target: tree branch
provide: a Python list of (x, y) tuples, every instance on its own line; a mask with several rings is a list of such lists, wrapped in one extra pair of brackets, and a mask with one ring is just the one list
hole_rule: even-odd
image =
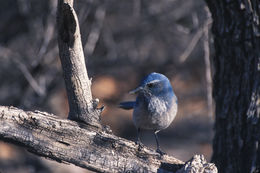
[(91, 124), (100, 128), (100, 114), (103, 109), (97, 109), (98, 100), (92, 100), (91, 86), (91, 82), (88, 77), (87, 70), (85, 64), (85, 60), (82, 47), (80, 31), (77, 16), (73, 8), (73, 0), (59, 0), (58, 5), (57, 19), (58, 29), (58, 37), (59, 53), (62, 66), (65, 83), (69, 102), (69, 119), (78, 121), (82, 121), (88, 124)]
[(35, 154), (55, 160), (59, 162), (68, 163), (72, 163), (81, 167), (100, 172), (125, 172), (129, 171), (140, 172), (157, 172), (159, 169), (164, 170), (175, 171), (183, 165), (182, 161), (166, 155), (161, 157), (159, 154), (152, 150), (145, 147), (140, 151), (138, 151), (138, 147), (135, 143), (113, 135), (109, 130), (101, 130), (89, 125), (79, 123), (69, 120), (63, 119), (59, 119), (55, 116), (47, 113), (38, 111), (32, 112), (26, 112), (17, 108), (0, 106), (0, 139), (9, 142), (14, 143), (27, 148), (31, 152)]

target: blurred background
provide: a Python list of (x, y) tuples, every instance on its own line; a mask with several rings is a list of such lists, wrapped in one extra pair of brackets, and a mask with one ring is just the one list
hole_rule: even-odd
[[(130, 140), (136, 140), (136, 131), (132, 121), (132, 111), (120, 110), (117, 105), (122, 101), (134, 100), (134, 96), (129, 95), (128, 91), (135, 88), (143, 77), (151, 72), (157, 72), (165, 74), (171, 81), (175, 92), (178, 98), (179, 108), (177, 116), (169, 128), (160, 132), (159, 136), (162, 149), (173, 156), (184, 161), (188, 160), (195, 154), (204, 154), (209, 161), (212, 151), (211, 144), (213, 133), (213, 108), (211, 96), (211, 71), (209, 58), (212, 53), (212, 43), (209, 31), (211, 19), (203, 0), (161, 0), (126, 0), (122, 1), (114, 0), (77, 0), (74, 5), (79, 18), (82, 40), (89, 76), (93, 78), (92, 92), (94, 97), (100, 99), (101, 104), (107, 106), (102, 115), (102, 124), (110, 126), (114, 134)], [(0, 2), (0, 105), (13, 106), (28, 110), (39, 110), (52, 113), (66, 119), (68, 112), (68, 103), (58, 53), (56, 23), (56, 15), (57, 1), (49, 0), (10, 0)], [(85, 170), (72, 165), (62, 164), (35, 156), (24, 149), (4, 142), (0, 142), (0, 172), (16, 173), (53, 172), (89, 172)], [(152, 133), (148, 131), (143, 133), (141, 138), (144, 144), (155, 149), (156, 143)]]

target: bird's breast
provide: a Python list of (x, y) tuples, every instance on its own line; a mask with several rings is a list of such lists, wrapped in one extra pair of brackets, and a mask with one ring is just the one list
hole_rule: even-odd
[(165, 101), (157, 97), (152, 97), (149, 102), (148, 104), (148, 108), (147, 108), (151, 116), (154, 114), (156, 114), (160, 115), (165, 113), (166, 111), (167, 113), (167, 104), (169, 104)]
[(142, 128), (147, 129), (160, 130), (168, 127), (174, 118), (176, 114), (177, 108), (177, 106), (172, 105), (173, 101), (168, 102), (165, 100), (161, 98), (157, 97), (153, 97), (148, 100), (150, 101), (146, 103), (142, 102), (136, 107), (134, 108), (133, 119), (136, 126)]

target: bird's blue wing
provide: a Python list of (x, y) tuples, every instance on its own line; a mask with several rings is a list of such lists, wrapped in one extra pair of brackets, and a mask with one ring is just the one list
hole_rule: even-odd
[(130, 109), (134, 109), (133, 108), (135, 104), (135, 101), (130, 101), (126, 102), (121, 102), (119, 105), (120, 108), (128, 110)]

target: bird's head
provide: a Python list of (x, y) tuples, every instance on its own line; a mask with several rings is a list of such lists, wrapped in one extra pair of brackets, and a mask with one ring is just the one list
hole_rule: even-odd
[(163, 96), (161, 97), (170, 96), (174, 96), (174, 93), (170, 82), (167, 77), (162, 74), (157, 73), (153, 72), (145, 77), (137, 88), (129, 92), (131, 94), (142, 94), (149, 97), (154, 96)]

